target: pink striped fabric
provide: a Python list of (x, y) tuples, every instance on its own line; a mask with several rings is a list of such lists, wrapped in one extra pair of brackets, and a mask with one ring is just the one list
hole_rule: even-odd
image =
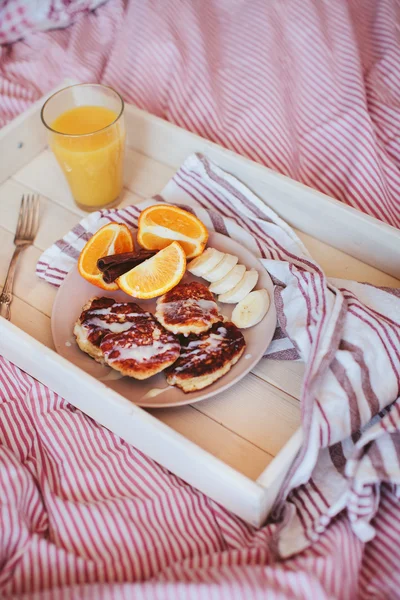
[[(208, 226), (234, 238), (253, 251), (275, 278), (280, 330), (268, 353), (276, 359), (299, 355), (308, 363), (302, 397), (305, 443), (295, 470), (286, 481), (276, 512), (284, 518), (255, 531), (111, 434), (10, 364), (3, 360), (1, 422), (4, 499), (1, 520), (6, 525), (0, 547), (3, 577), (0, 588), (6, 596), (19, 597), (29, 591), (48, 598), (104, 597), (183, 598), (395, 598), (400, 578), (395, 566), (400, 557), (399, 544), (393, 544), (400, 521), (399, 401), (389, 405), (399, 394), (400, 356), (398, 351), (400, 300), (396, 290), (384, 290), (343, 280), (327, 281), (292, 230), (244, 186), (200, 156), (190, 157), (157, 198), (158, 202), (174, 200), (200, 216)], [(119, 220), (134, 228), (140, 209), (155, 201), (118, 210), (92, 213), (41, 257), (37, 267), (38, 275), (57, 286), (76, 262), (76, 256), (87, 237), (108, 220)]]
[(136, 105), (330, 195), (396, 227), (400, 225), (400, 147), (398, 142), (400, 131), (399, 97), (400, 79), (399, 3), (395, 0), (339, 0), (323, 3), (318, 0), (288, 0), (284, 2), (213, 0), (207, 2), (132, 0), (111, 0), (90, 14), (77, 16), (74, 25), (66, 30), (46, 33), (28, 33), (22, 42), (0, 48), (0, 123), (6, 122), (67, 76), (82, 81), (101, 81), (118, 89), (126, 99)]
[(397, 538), (400, 530), (400, 517), (397, 499), (388, 486), (382, 490), (381, 510), (375, 521), (377, 536), (366, 545), (352, 533), (348, 520), (342, 515), (311, 549), (276, 565), (271, 548), (276, 528), (273, 524), (254, 530), (167, 472), (4, 359), (0, 358), (1, 369), (0, 386), (1, 441), (0, 452), (0, 593), (2, 598), (50, 600), (128, 598), (167, 600), (188, 599), (312, 599), (395, 598), (399, 582), (398, 565), (400, 554)]
[(43, 31), (45, 30), (66, 27), (72, 23), (78, 15), (93, 10), (106, 0), (70, 0), (66, 2), (62, 0), (42, 0), (39, 2), (33, 2), (30, 0), (1, 0), (0, 5), (0, 44), (9, 44), (24, 37), (33, 31)]
[(167, 472), (4, 359), (0, 357), (0, 594), (2, 598), (34, 600), (119, 599), (174, 600), (178, 599), (255, 600), (312, 599), (397, 598), (400, 583), (399, 560), (400, 511), (397, 497), (390, 486), (382, 487), (380, 509), (374, 520), (376, 536), (367, 543), (361, 542), (351, 530), (349, 520), (342, 514), (309, 550), (283, 562), (275, 563), (272, 546), (277, 525), (271, 524), (259, 530), (254, 530)]

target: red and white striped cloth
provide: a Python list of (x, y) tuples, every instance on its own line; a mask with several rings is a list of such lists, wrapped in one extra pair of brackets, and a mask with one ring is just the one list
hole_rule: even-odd
[[(400, 377), (400, 296), (397, 291), (351, 282), (327, 280), (293, 231), (242, 184), (216, 167), (202, 156), (191, 156), (155, 200), (177, 202), (198, 214), (210, 228), (235, 238), (256, 254), (275, 279), (279, 326), (268, 356), (278, 359), (303, 357), (307, 365), (302, 397), (302, 418), (305, 435), (304, 448), (281, 492), (282, 521), (254, 530), (148, 459), (7, 362), (3, 360), (1, 436), (2, 520), (0, 591), (7, 597), (37, 591), (40, 598), (171, 598), (319, 598), (398, 598), (400, 549), (396, 536), (400, 531), (400, 430), (400, 401), (389, 404), (398, 397)], [(37, 268), (39, 276), (58, 286), (75, 262), (86, 239), (103, 224), (113, 219), (135, 227), (140, 209), (155, 201), (149, 200), (136, 207), (93, 213), (41, 256)]]
[(400, 73), (399, 4), (397, 0), (337, 0), (329, 2), (306, 0), (265, 1), (213, 0), (198, 2), (187, 0), (110, 0), (92, 13), (77, 15), (74, 24), (66, 30), (27, 33), (25, 39), (11, 46), (0, 47), (0, 124), (4, 123), (67, 77), (83, 81), (99, 81), (114, 87), (130, 102), (332, 196), (394, 226), (400, 226)]
[[(375, 537), (368, 543), (361, 542), (352, 531), (349, 520), (342, 514), (308, 550), (283, 562), (275, 562), (273, 550), (277, 526), (273, 524), (254, 530), (161, 468), (33, 379), (0, 357), (0, 597), (16, 600), (210, 600), (317, 600), (394, 599), (399, 597), (400, 512), (397, 498), (389, 485), (382, 486), (379, 510), (374, 519)], [(300, 489), (290, 501), (303, 510), (304, 519), (309, 519), (306, 495)]]
[(0, 44), (9, 44), (24, 37), (34, 31), (43, 31), (51, 29), (64, 28), (70, 25), (75, 20), (77, 16), (93, 10), (107, 0), (68, 0), (66, 3), (65, 0), (0, 0)]

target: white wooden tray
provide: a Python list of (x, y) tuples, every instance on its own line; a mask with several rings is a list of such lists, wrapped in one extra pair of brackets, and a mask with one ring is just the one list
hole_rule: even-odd
[[(54, 158), (46, 147), (46, 135), (40, 120), (40, 110), (44, 99), (0, 131), (0, 283), (4, 282), (7, 268), (13, 249), (13, 240), (21, 194), (34, 191), (41, 194), (41, 213), (40, 228), (34, 245), (26, 250), (20, 260), (14, 287), (16, 297), (12, 306), (12, 324), (0, 317), (0, 353), (61, 395), (74, 405), (154, 459), (247, 521), (258, 526), (265, 520), (284, 476), (301, 443), (299, 398), (303, 369), (302, 364), (264, 360), (234, 388), (216, 397), (191, 406), (147, 411), (137, 407), (67, 361), (54, 352), (50, 327), (50, 315), (56, 289), (35, 277), (35, 264), (41, 252), (75, 225), (84, 213), (75, 206)], [(334, 200), (155, 117), (128, 105), (126, 109), (128, 140), (125, 185), (121, 205), (138, 202), (159, 192), (186, 157), (194, 151), (203, 152), (216, 163), (239, 178), (294, 227), (305, 244), (329, 276), (367, 281), (376, 285), (400, 287), (400, 232)]]

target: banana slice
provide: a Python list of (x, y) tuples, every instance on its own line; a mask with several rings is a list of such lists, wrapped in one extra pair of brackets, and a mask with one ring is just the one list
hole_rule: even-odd
[(238, 257), (230, 254), (225, 254), (225, 255), (221, 262), (215, 267), (211, 271), (207, 271), (203, 276), (207, 281), (211, 282), (215, 282), (221, 279), (227, 275), (234, 268), (238, 261)]
[(246, 271), (243, 277), (239, 282), (233, 289), (226, 293), (218, 296), (218, 301), (225, 303), (237, 303), (244, 299), (252, 290), (257, 283), (259, 275), (256, 270), (253, 269), (249, 271)]
[(187, 268), (189, 272), (198, 277), (203, 277), (203, 275), (213, 269), (221, 262), (225, 255), (224, 253), (217, 250), (213, 248), (207, 248), (201, 255), (190, 262)]
[(238, 327), (242, 329), (252, 327), (261, 321), (269, 310), (270, 300), (268, 292), (264, 289), (260, 289), (249, 293), (246, 297), (237, 304), (232, 313), (231, 321)]
[(224, 294), (228, 292), (234, 288), (240, 281), (243, 277), (246, 271), (246, 267), (243, 265), (236, 265), (227, 275), (209, 286), (210, 291), (215, 294)]

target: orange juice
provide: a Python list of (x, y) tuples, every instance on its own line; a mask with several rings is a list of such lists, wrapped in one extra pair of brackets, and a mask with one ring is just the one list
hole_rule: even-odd
[(118, 114), (108, 108), (101, 106), (77, 106), (62, 113), (51, 123), (50, 145), (66, 177), (75, 200), (83, 208), (88, 209), (106, 206), (114, 202), (118, 197), (122, 188), (123, 180), (123, 164), (125, 133), (122, 119), (118, 119)]

